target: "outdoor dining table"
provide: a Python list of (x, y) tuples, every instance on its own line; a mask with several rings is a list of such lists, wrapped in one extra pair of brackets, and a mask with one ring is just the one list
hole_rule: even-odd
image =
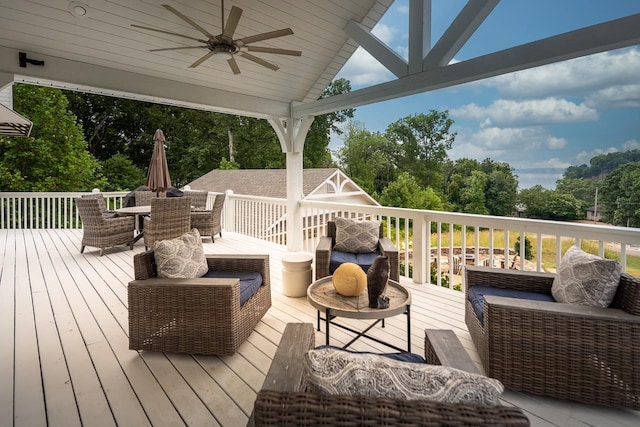
[(150, 215), (151, 211), (151, 205), (142, 205), (140, 206), (124, 207), (115, 210), (118, 215), (135, 215), (138, 226), (139, 233), (133, 238), (133, 243), (135, 243), (143, 237), (143, 233), (144, 217)]

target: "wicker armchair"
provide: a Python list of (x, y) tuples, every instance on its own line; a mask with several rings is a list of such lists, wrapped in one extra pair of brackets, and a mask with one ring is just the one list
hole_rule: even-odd
[(182, 235), (190, 230), (190, 216), (191, 202), (190, 198), (180, 197), (182, 198), (151, 198), (151, 216), (144, 218), (144, 238), (145, 248), (152, 248), (155, 241), (178, 237)]
[(253, 331), (257, 324), (271, 306), (269, 255), (207, 255), (209, 270), (240, 272), (247, 271), (260, 273), (263, 279), (260, 288), (244, 305), (240, 306), (240, 292), (238, 280), (206, 278), (188, 279), (158, 279), (153, 250), (134, 255), (134, 266), (135, 280), (128, 284), (129, 348), (135, 350), (146, 350), (200, 354), (232, 355)]
[(212, 210), (204, 211), (195, 211), (191, 212), (191, 227), (199, 230), (201, 236), (211, 236), (212, 242), (215, 242), (214, 236), (219, 233), (222, 238), (221, 229), (221, 215), (226, 196), (223, 194), (216, 195)]
[(623, 273), (614, 301), (609, 308), (594, 308), (575, 305), (491, 296), (484, 296), (483, 323), (478, 319), (468, 297), (470, 288), (477, 285), (524, 290), (549, 294), (555, 275), (473, 266), (466, 266), (465, 271), (466, 312), (465, 320), (487, 375), (499, 379), (507, 388), (564, 399), (569, 399), (591, 404), (640, 409), (640, 370), (637, 365), (640, 358), (640, 279)]
[[(335, 245), (336, 231), (336, 223), (330, 220), (327, 224), (327, 236), (321, 237), (316, 249), (315, 255), (316, 269), (316, 280), (331, 275), (330, 266), (332, 250)], [(382, 223), (380, 229), (378, 247), (377, 253), (389, 256), (390, 271), (389, 278), (396, 281), (399, 281), (399, 264), (398, 249), (389, 238), (384, 237)]]
[(307, 323), (289, 323), (286, 328), (262, 387), (257, 396), (253, 415), (248, 425), (265, 426), (353, 426), (360, 425), (393, 426), (405, 425), (422, 426), (529, 426), (529, 420), (519, 408), (509, 406), (449, 403), (444, 403), (426, 400), (408, 400), (389, 398), (356, 397), (339, 395), (319, 395), (305, 391), (303, 361), (305, 352), (314, 347), (315, 332), (312, 325)]
[(133, 243), (133, 233), (135, 226), (135, 222), (133, 217), (120, 217), (108, 218), (103, 212), (103, 205), (98, 197), (81, 197), (75, 199), (76, 204), (83, 227), (83, 234), (80, 251), (82, 254), (86, 246), (88, 246), (100, 248), (100, 256), (103, 256), (105, 248), (123, 244), (129, 245), (132, 250)]

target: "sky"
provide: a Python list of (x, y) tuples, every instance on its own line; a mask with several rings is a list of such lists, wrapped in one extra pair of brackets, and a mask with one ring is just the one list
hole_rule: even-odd
[[(480, 160), (487, 158), (511, 164), (518, 176), (521, 189), (539, 185), (552, 189), (567, 167), (574, 165), (589, 164), (591, 157), (604, 153), (640, 149), (640, 46), (634, 46), (509, 74), (453, 87), (355, 108), (354, 120), (370, 131), (383, 133), (388, 125), (404, 117), (433, 110), (449, 110), (449, 116), (455, 122), (450, 131), (458, 133), (448, 156), (454, 160), (465, 157)], [(534, 1), (502, 0), (451, 62), (456, 62), (640, 12), (640, 0), (538, 0)], [(407, 57), (409, 0), (396, 0), (373, 30), (374, 34), (403, 57)], [(336, 77), (348, 78), (353, 90), (396, 79), (393, 75), (362, 49), (358, 48)], [(467, 2), (462, 0), (432, 0), (432, 45)], [(344, 145), (344, 136), (333, 135), (329, 148), (336, 150)]]

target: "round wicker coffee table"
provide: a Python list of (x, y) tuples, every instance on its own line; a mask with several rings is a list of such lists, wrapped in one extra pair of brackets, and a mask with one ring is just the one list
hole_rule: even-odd
[[(307, 290), (308, 301), (317, 311), (317, 325), (319, 332), (321, 328), (321, 321), (325, 320), (326, 338), (326, 346), (330, 341), (330, 324), (356, 334), (354, 338), (342, 347), (347, 348), (359, 338), (364, 337), (399, 351), (411, 351), (410, 313), (411, 295), (409, 291), (397, 282), (389, 280), (384, 294), (389, 297), (390, 306), (385, 309), (369, 308), (368, 303), (368, 295), (366, 291), (356, 297), (345, 297), (336, 292), (332, 282), (332, 276), (327, 276), (312, 283)], [(406, 314), (407, 320), (407, 350), (366, 334), (380, 322), (384, 328), (384, 319), (395, 316), (401, 314)], [(359, 331), (340, 323), (334, 320), (338, 317), (361, 319), (371, 319), (376, 320), (364, 330)], [(321, 312), (325, 312), (323, 318)]]

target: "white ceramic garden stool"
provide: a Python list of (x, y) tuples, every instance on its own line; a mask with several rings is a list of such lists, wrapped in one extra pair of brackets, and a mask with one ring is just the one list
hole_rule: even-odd
[(312, 254), (301, 252), (288, 252), (282, 256), (283, 269), (282, 273), (283, 295), (291, 297), (303, 297), (307, 295), (307, 289), (312, 281), (312, 270), (311, 266), (313, 258)]

